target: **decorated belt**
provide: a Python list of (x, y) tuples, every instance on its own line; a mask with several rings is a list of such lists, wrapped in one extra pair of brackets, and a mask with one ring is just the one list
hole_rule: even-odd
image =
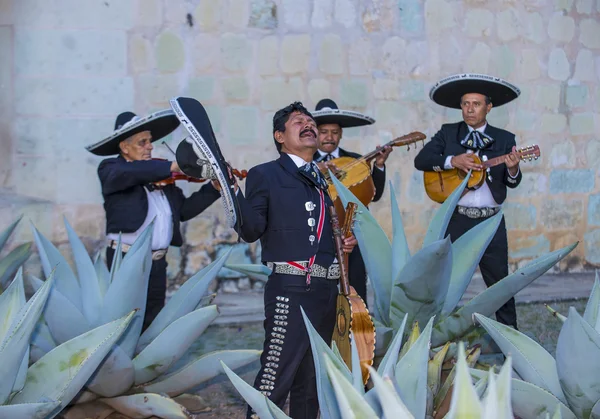
[(492, 216), (496, 214), (500, 211), (500, 207), (481, 208), (471, 207), (457, 206), (457, 211), (459, 214), (464, 215), (470, 218), (487, 218)]
[[(168, 249), (160, 249), (158, 250), (152, 251), (152, 260), (159, 260), (163, 258), (166, 254)], [(131, 246), (127, 244), (121, 243), (121, 252), (126, 253), (130, 250)], [(109, 242), (109, 246), (113, 249), (117, 249), (117, 243), (114, 239)]]
[[(281, 263), (267, 262), (267, 267), (271, 269), (275, 273), (292, 275), (305, 276), (307, 275), (306, 268), (309, 262), (296, 262), (296, 264), (301, 265), (305, 270), (297, 268), (287, 263)], [(310, 269), (310, 273), (311, 277), (325, 278), (331, 280), (338, 280), (340, 277), (340, 273), (339, 264), (336, 263), (327, 268), (317, 264), (313, 264)]]

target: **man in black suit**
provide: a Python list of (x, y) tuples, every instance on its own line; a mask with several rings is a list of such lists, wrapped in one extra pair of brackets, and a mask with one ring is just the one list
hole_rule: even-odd
[[(506, 154), (503, 164), (487, 169), (486, 180), (480, 188), (466, 192), (460, 200), (448, 226), (447, 232), (453, 242), (470, 229), (498, 212), (507, 195), (507, 188), (516, 188), (521, 181), (522, 176), (519, 166), (519, 159), (516, 149), (515, 135), (505, 130), (489, 125), (486, 118), (493, 106), (501, 106), (515, 99), (520, 93), (518, 88), (498, 78), (476, 74), (466, 74), (449, 77), (437, 83), (430, 92), (431, 99), (443, 106), (462, 109), (463, 121), (451, 124), (444, 124), (415, 158), (415, 168), (424, 171), (440, 171), (456, 168), (466, 172), (483, 170), (482, 165), (476, 164), (472, 158), (473, 154), (478, 155), (483, 161)], [(485, 283), (489, 287), (508, 275), (508, 248), (505, 222), (503, 218), (495, 235), (485, 251), (479, 266)], [(502, 323), (517, 328), (517, 320), (514, 299), (511, 299), (496, 312), (497, 320)]]
[[(343, 132), (343, 128), (362, 126), (374, 123), (374, 119), (355, 111), (339, 110), (337, 105), (332, 99), (323, 99), (317, 103), (313, 116), (317, 124), (319, 148), (313, 157), (315, 161), (322, 165), (329, 166), (334, 173), (337, 168), (327, 163), (332, 160), (341, 157), (361, 158), (360, 154), (345, 150), (339, 146)], [(349, 270), (349, 281), (359, 295), (367, 303), (367, 291), (366, 287), (367, 277), (365, 265), (358, 245), (348, 258)], [(391, 146), (386, 146), (380, 152), (375, 159), (371, 175), (375, 188), (375, 194), (372, 201), (376, 203), (382, 196), (384, 191), (386, 178), (385, 163), (392, 150)]]
[(107, 139), (86, 148), (92, 153), (103, 156), (118, 155), (104, 160), (100, 163), (98, 170), (106, 214), (106, 231), (109, 242), (106, 252), (106, 258), (109, 269), (112, 264), (119, 235), (121, 233), (122, 250), (125, 254), (143, 230), (154, 220), (154, 226), (152, 240), (152, 263), (147, 292), (147, 301), (142, 330), (146, 329), (164, 306), (167, 280), (166, 273), (167, 266), (166, 255), (169, 245), (178, 247), (182, 245), (182, 236), (180, 230), (180, 223), (195, 217), (211, 205), (220, 195), (212, 184), (206, 184), (198, 191), (186, 198), (181, 190), (172, 183), (160, 188), (152, 183), (170, 178), (172, 173), (181, 172), (176, 162), (152, 159), (153, 143), (171, 133), (180, 124), (172, 110), (164, 110), (141, 119), (131, 112), (125, 112), (116, 117), (115, 132)]

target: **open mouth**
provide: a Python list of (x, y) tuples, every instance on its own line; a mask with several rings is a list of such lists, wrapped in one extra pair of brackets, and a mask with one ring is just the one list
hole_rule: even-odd
[(307, 130), (303, 130), (300, 134), (300, 138), (309, 138), (316, 139), (317, 136), (315, 131), (314, 133), (314, 131), (310, 129), (305, 129)]

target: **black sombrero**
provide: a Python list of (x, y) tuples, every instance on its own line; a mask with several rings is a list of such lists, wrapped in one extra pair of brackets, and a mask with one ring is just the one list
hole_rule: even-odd
[(350, 127), (355, 127), (373, 124), (376, 121), (370, 117), (355, 111), (344, 110), (340, 110), (335, 102), (330, 99), (322, 99), (317, 103), (315, 111), (311, 112), (312, 115), (317, 125), (328, 124), (338, 124), (341, 128)]
[(470, 93), (477, 93), (489, 96), (494, 107), (499, 107), (517, 98), (520, 94), (520, 89), (504, 80), (500, 78), (482, 74), (471, 74), (467, 73), (454, 75), (443, 79), (437, 82), (432, 88), (429, 95), (431, 100), (442, 106), (456, 109), (460, 109), (460, 100), (463, 95)]
[(118, 115), (115, 122), (114, 133), (100, 142), (94, 144), (86, 147), (87, 150), (94, 154), (101, 156), (106, 156), (115, 155), (120, 153), (119, 144), (122, 141), (138, 133), (145, 131), (150, 131), (152, 136), (152, 142), (156, 141), (168, 135), (176, 129), (180, 123), (173, 110), (169, 109), (156, 112), (141, 118), (132, 112), (124, 112)]

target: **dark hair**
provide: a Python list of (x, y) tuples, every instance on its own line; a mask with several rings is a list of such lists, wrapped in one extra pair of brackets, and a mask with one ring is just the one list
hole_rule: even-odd
[(276, 141), (274, 134), (278, 131), (285, 132), (285, 125), (289, 119), (290, 115), (295, 112), (299, 112), (312, 118), (313, 118), (312, 114), (305, 108), (301, 102), (297, 101), (279, 110), (274, 114), (273, 121), (273, 138), (278, 151), (281, 152), (282, 144)]

